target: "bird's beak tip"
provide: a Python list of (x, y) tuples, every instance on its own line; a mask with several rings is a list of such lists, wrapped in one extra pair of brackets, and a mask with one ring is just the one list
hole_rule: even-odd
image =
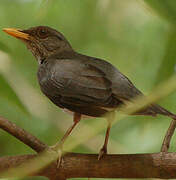
[(2, 31), (6, 32), (11, 28), (3, 28)]
[(19, 38), (17, 39), (29, 40), (29, 36), (30, 38), (29, 34), (25, 33), (18, 29), (12, 28), (3, 28), (2, 30), (6, 33), (14, 37)]

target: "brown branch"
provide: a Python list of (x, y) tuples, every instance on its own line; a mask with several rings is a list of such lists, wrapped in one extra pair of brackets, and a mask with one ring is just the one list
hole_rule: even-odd
[(48, 146), (42, 142), (37, 138), (36, 137), (17, 126), (13, 123), (2, 117), (0, 117), (0, 128), (4, 130), (14, 136), (19, 140), (23, 142), (25, 144), (30, 147), (35, 151), (37, 152), (41, 152), (47, 148)]
[[(153, 178), (172, 179), (176, 179), (176, 153), (165, 153), (143, 154), (129, 154), (109, 155), (105, 156), (102, 160), (98, 160), (98, 155), (88, 154), (84, 154), (68, 153), (64, 155), (60, 168), (58, 170), (55, 163), (52, 163), (44, 169), (30, 175), (33, 176), (44, 176), (54, 180), (58, 179), (56, 180), (71, 178), (84, 178), (88, 177), (95, 178)], [(16, 166), (21, 164), (28, 160), (35, 158), (38, 155), (24, 155), (22, 156), (18, 156), (6, 157), (0, 158), (0, 172), (4, 171), (8, 168), (16, 167)], [(0, 178), (5, 178), (15, 176), (11, 173), (5, 175), (7, 176), (2, 176), (0, 173)]]
[(168, 152), (168, 150), (170, 146), (171, 139), (175, 131), (176, 125), (176, 120), (174, 119), (173, 119), (170, 124), (165, 136), (162, 144), (161, 151), (162, 152)]
[[(176, 179), (176, 153), (165, 153), (143, 154), (131, 154), (111, 155), (107, 155), (100, 160), (98, 160), (98, 155), (88, 154), (84, 154), (68, 153), (63, 156), (61, 165), (58, 170), (57, 166), (57, 162), (51, 163), (57, 159), (57, 153), (53, 154), (47, 153), (50, 151), (44, 151), (48, 146), (43, 143), (34, 136), (29, 133), (18, 127), (13, 123), (4, 118), (0, 117), (0, 128), (6, 131), (30, 147), (37, 152), (43, 152), (36, 155), (28, 155), (5, 157), (0, 157), (0, 178), (21, 177), (25, 175), (36, 176), (43, 176), (47, 177), (52, 180), (64, 180), (70, 178), (84, 178), (88, 177), (95, 178), (149, 178)], [(39, 170), (38, 162), (40, 162), (40, 167), (44, 167), (43, 170)], [(170, 142), (170, 133), (167, 133), (169, 140)], [(37, 157), (41, 157), (40, 161), (38, 161)]]

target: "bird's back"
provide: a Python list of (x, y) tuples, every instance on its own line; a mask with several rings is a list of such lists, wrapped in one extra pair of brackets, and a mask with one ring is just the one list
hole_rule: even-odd
[[(117, 108), (121, 105), (127, 102), (132, 102), (135, 97), (140, 96), (144, 95), (134, 86), (130, 80), (117, 69), (112, 65), (106, 61), (100, 59), (82, 55), (75, 53), (70, 56), (66, 57), (57, 55), (48, 59), (44, 63), (40, 65), (38, 73), (38, 77), (41, 89), (55, 104), (63, 108), (69, 109), (73, 111), (82, 111), (83, 114), (95, 116), (99, 116), (105, 113), (110, 110)], [(151, 105), (146, 108), (135, 113), (137, 114), (146, 115), (150, 115), (154, 116), (157, 114), (163, 114), (165, 115), (169, 112), (157, 105)], [(96, 112), (98, 112), (97, 115), (92, 115)], [(89, 112), (85, 112), (88, 110), (85, 110), (89, 108)], [(92, 110), (93, 114), (90, 112)]]

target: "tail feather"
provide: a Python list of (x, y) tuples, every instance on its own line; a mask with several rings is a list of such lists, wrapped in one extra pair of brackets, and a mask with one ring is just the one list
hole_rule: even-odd
[(171, 112), (170, 112), (164, 108), (156, 104), (155, 104), (151, 106), (155, 112), (155, 113), (164, 115), (169, 117), (173, 119), (172, 120), (167, 131), (162, 144), (161, 151), (162, 152), (168, 152), (168, 150), (170, 146), (171, 139), (175, 131), (176, 127), (176, 115)]
[(174, 114), (171, 112), (160, 106), (161, 105), (153, 104), (155, 105), (150, 106), (152, 111), (153, 111), (157, 114), (159, 114), (164, 115), (176, 120), (176, 114)]
[(176, 128), (176, 114), (174, 114), (171, 112), (160, 106), (156, 104), (153, 104), (141, 110), (136, 112), (136, 113), (133, 114), (136, 115), (142, 115), (157, 116), (155, 115), (159, 114), (170, 117), (171, 119), (172, 117), (172, 120), (168, 129), (164, 138), (161, 149), (161, 152), (168, 152), (169, 146), (170, 146), (170, 142)]
[(136, 115), (142, 115), (157, 116), (159, 114), (170, 117), (171, 118), (175, 120), (176, 120), (176, 114), (174, 114), (171, 112), (167, 110), (159, 105), (155, 104), (153, 104), (149, 106), (148, 107), (138, 111), (133, 114)]

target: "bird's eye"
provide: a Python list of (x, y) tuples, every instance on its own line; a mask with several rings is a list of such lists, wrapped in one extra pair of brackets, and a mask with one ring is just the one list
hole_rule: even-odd
[(39, 28), (37, 33), (40, 38), (46, 38), (48, 36), (48, 32), (46, 28)]

